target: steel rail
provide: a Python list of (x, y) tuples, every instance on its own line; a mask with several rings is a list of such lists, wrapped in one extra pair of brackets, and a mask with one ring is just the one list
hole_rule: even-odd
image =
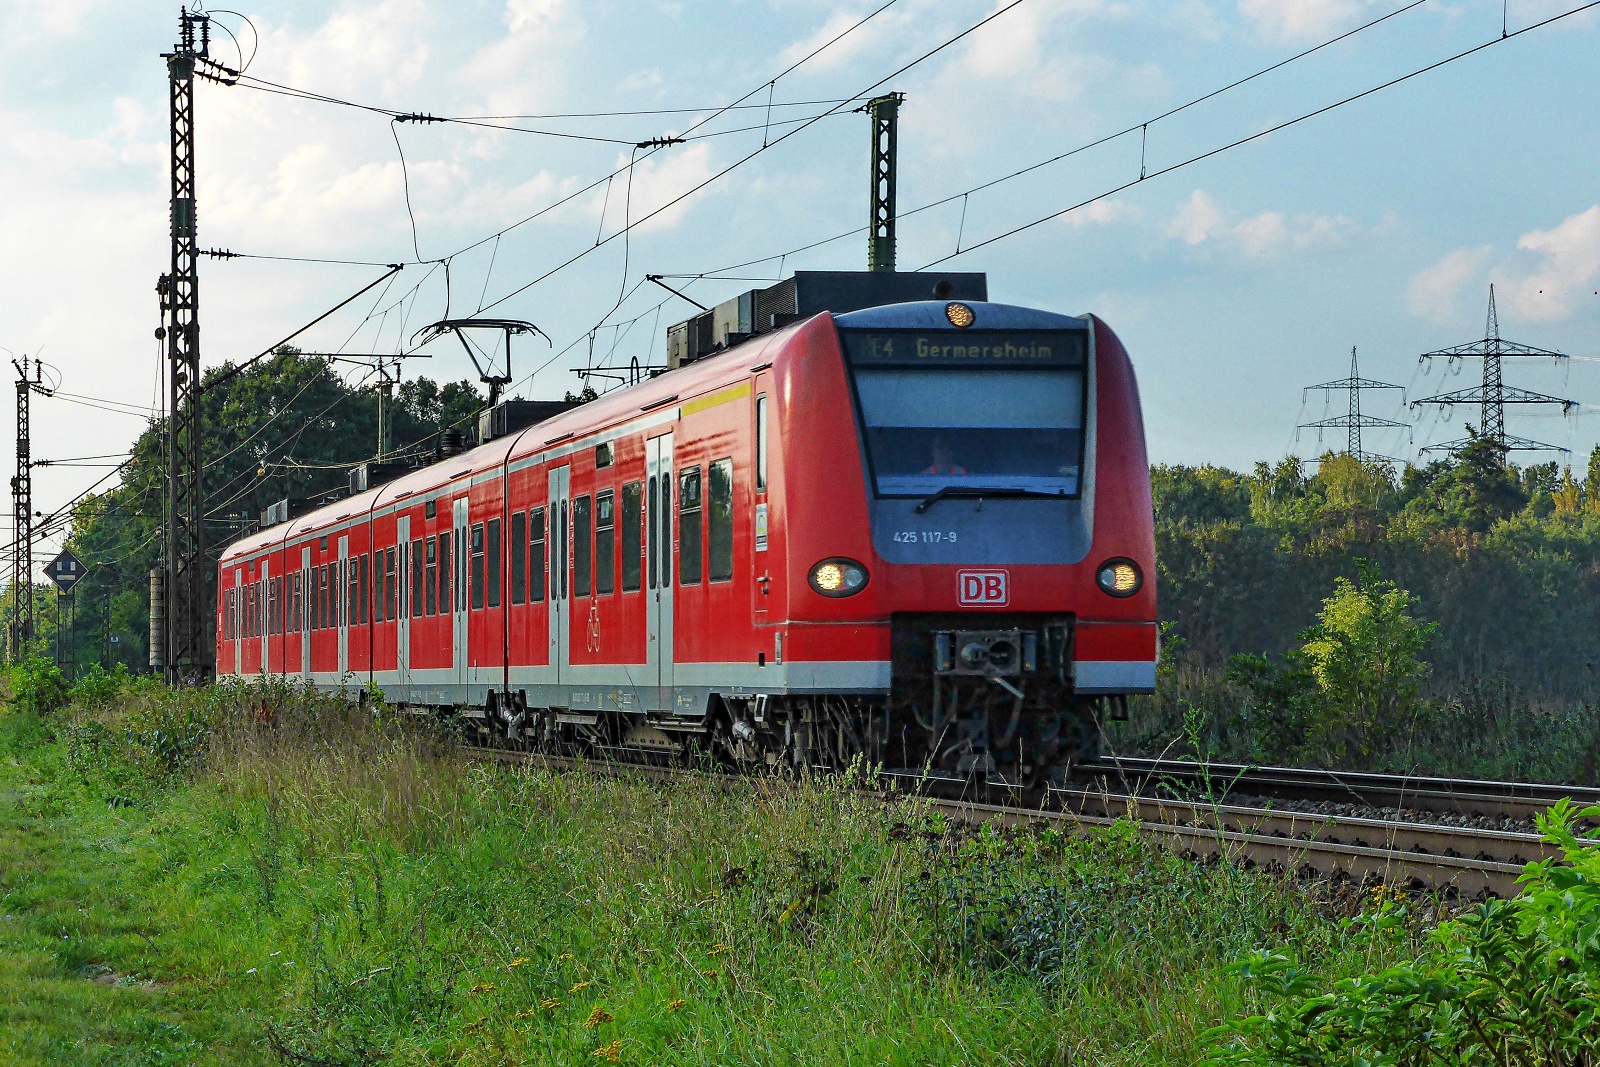
[(1092, 780), (1110, 788), (1120, 787), (1149, 794), (1150, 786), (1174, 782), (1222, 792), (1224, 796), (1265, 796), (1273, 798), (1350, 804), (1451, 815), (1505, 818), (1528, 821), (1566, 797), (1582, 805), (1600, 804), (1600, 789), (1549, 784), (1227, 764), (1203, 764), (1187, 761), (1114, 757), (1088, 772)]

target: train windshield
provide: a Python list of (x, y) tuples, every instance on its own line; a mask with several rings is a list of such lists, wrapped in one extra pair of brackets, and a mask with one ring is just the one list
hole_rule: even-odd
[(1078, 496), (1083, 454), (1085, 334), (1065, 332), (966, 332), (903, 330), (845, 330), (841, 332), (854, 380), (877, 495), (925, 497), (937, 493), (976, 494), (978, 490), (998, 490), (1015, 495)]

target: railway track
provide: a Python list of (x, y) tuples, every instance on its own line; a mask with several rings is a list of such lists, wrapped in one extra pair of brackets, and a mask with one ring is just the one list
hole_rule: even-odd
[[(1500, 815), (1526, 819), (1568, 794), (1581, 802), (1600, 797), (1594, 790), (1570, 790), (1531, 784), (1417, 779), (1287, 769), (1207, 768), (1211, 782), (1248, 783), (1249, 803), (1184, 797), (1156, 786), (1204, 778), (1197, 764), (1122, 759), (1081, 784), (1023, 796), (990, 789), (988, 799), (973, 799), (971, 783), (963, 779), (892, 773), (881, 775), (887, 789), (924, 794), (935, 809), (972, 824), (997, 820), (1006, 825), (1059, 824), (1076, 828), (1104, 827), (1131, 818), (1147, 836), (1199, 861), (1229, 860), (1303, 879), (1343, 879), (1436, 890), (1466, 898), (1515, 896), (1524, 864), (1557, 855), (1534, 831), (1450, 825), (1421, 818), (1378, 818), (1276, 808), (1262, 803), (1258, 791), (1271, 788), (1285, 800), (1333, 799), (1334, 803), (1381, 807), (1375, 800), (1392, 798), (1432, 805), (1408, 810), (1446, 815)], [(597, 773), (669, 780), (686, 772), (665, 766), (475, 748), (474, 755), (506, 762), (533, 762), (556, 771), (581, 767)]]
[(1600, 804), (1600, 789), (1532, 783), (1221, 764), (1119, 757), (1106, 760), (1088, 776), (1096, 787), (1148, 796), (1160, 793), (1181, 795), (1198, 790), (1211, 795), (1342, 805), (1403, 814), (1404, 821), (1494, 820), (1524, 824), (1531, 832), (1535, 816), (1566, 796), (1583, 805)]

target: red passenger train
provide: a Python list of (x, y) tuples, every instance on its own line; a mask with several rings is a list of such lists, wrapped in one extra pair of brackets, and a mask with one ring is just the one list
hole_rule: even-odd
[[(455, 710), (504, 742), (677, 753), (703, 747), (744, 763), (838, 766), (859, 755), (884, 765), (1036, 781), (1097, 754), (1098, 719), (1126, 710), (1126, 695), (1153, 691), (1157, 648), (1152, 501), (1136, 380), (1125, 349), (1104, 322), (972, 299), (879, 303), (857, 292), (841, 311), (770, 313), (758, 293), (715, 320), (673, 328), (675, 368), (238, 541), (222, 555), (217, 610), (219, 674), (290, 676), (329, 690), (375, 683), (397, 705)], [(767, 330), (747, 330), (758, 311)]]

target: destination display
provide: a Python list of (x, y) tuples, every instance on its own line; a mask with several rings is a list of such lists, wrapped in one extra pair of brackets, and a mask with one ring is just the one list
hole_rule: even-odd
[(935, 366), (939, 365), (1062, 366), (1082, 365), (1086, 360), (1087, 332), (1059, 331), (954, 331), (946, 329), (895, 329), (891, 330), (840, 330), (849, 363), (860, 366)]

